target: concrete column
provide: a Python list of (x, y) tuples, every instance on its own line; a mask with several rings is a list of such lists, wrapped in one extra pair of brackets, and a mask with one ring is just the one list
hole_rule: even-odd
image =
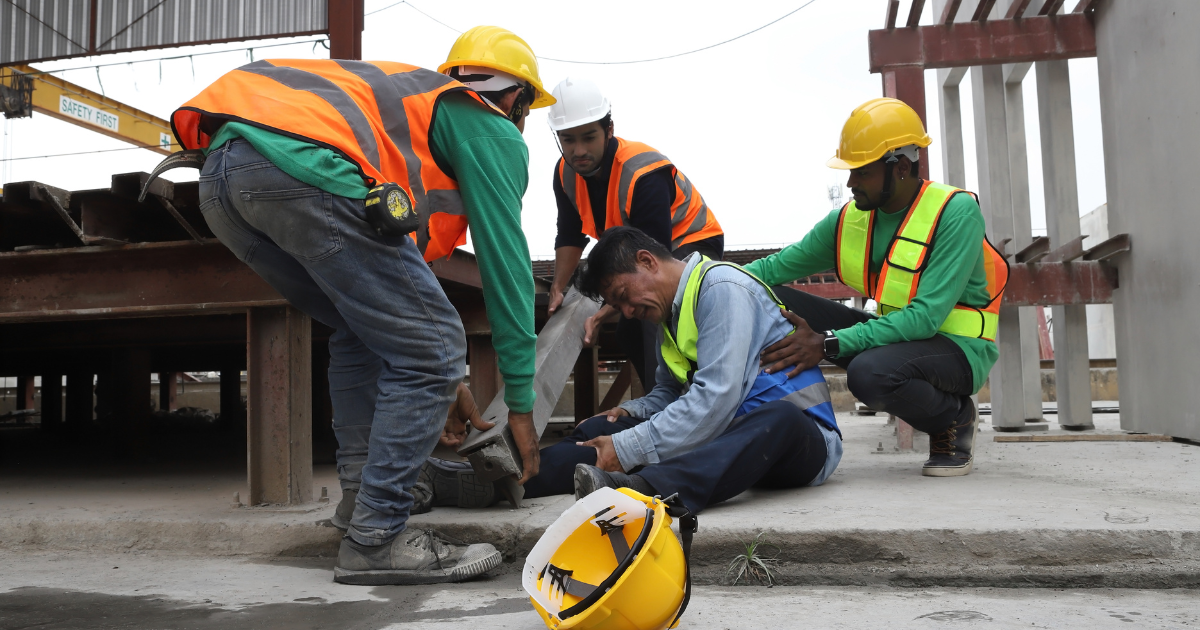
[(1196, 337), (1195, 314), (1200, 311), (1200, 295), (1195, 278), (1200, 266), (1200, 247), (1195, 246), (1200, 232), (1200, 214), (1195, 208), (1196, 148), (1200, 146), (1200, 126), (1197, 122), (1200, 84), (1193, 80), (1200, 55), (1200, 3), (1190, 0), (1111, 0), (1098, 5), (1095, 20), (1110, 232), (1130, 234), (1132, 252), (1116, 259), (1121, 287), (1114, 292), (1114, 304), (1122, 428), (1200, 440), (1200, 389), (1195, 382), (1200, 370), (1200, 355), (1191, 348)]
[(942, 183), (966, 189), (965, 156), (960, 91), (959, 85), (968, 68), (938, 69), (938, 80), (940, 87), (939, 104), (941, 115), (941, 146), (944, 170)]
[[(1069, 71), (1068, 61), (1037, 62), (1035, 67), (1037, 86), (1047, 229), (1051, 248), (1057, 248), (1081, 235)], [(1061, 427), (1074, 429), (1093, 429), (1086, 305), (1081, 305), (1052, 306), (1056, 380), (1057, 417)]]
[[(1031, 223), (1029, 176), (1022, 82), (1030, 67), (1029, 63), (1004, 65), (1008, 152), (1010, 168), (1014, 233), (1012, 252), (1019, 251), (1030, 244), (1033, 238)], [(1021, 351), (1023, 400), (1026, 422), (1037, 422), (1043, 420), (1038, 319), (1036, 307), (1020, 307), (1018, 311), (1021, 335), (1020, 345)]]
[[(1009, 157), (1007, 112), (1003, 67), (997, 66), (971, 67), (980, 201), (989, 236), (994, 244), (1004, 247), (1007, 253), (1015, 252), (1013, 243), (1016, 233), (1013, 216), (1011, 163)], [(1024, 385), (1020, 317), (1018, 307), (1003, 306), (1001, 310), (998, 337), (1000, 356), (990, 375), (992, 402), (992, 425), (998, 430), (1018, 431), (1025, 427)]]
[(311, 319), (293, 306), (252, 308), (248, 311), (247, 374), (247, 465), (250, 505), (306, 503), (312, 500), (311, 388)]

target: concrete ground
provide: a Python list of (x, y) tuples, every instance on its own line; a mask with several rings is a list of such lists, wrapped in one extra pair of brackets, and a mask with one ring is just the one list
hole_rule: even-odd
[[(332, 583), (330, 559), (292, 559), (197, 558), (140, 552), (113, 554), (0, 552), (0, 628), (147, 630), (329, 629), (348, 630), (442, 629), (472, 627), (494, 630), (534, 630), (544, 628), (520, 585), (517, 574), (510, 572), (462, 584), (415, 587), (352, 587)], [(747, 628), (876, 628), (930, 630), (948, 627), (1000, 629), (1054, 628), (1059, 629), (1135, 628), (1192, 629), (1200, 627), (1200, 591), (1182, 590), (937, 588), (752, 586), (698, 587), (679, 627), (684, 630)]]
[[(1018, 586), (1171, 588), (1200, 586), (1200, 451), (1189, 444), (1164, 442), (995, 443), (985, 415), (974, 472), (965, 478), (937, 479), (919, 475), (928, 442), (918, 434), (917, 452), (896, 453), (886, 417), (838, 416), (845, 435), (845, 454), (837, 472), (822, 487), (783, 491), (752, 491), (702, 513), (695, 548), (698, 580), (711, 585), (724, 581), (724, 567), (746, 542), (759, 535), (779, 561), (780, 581), (786, 584), (937, 586)], [(237, 467), (165, 462), (142, 466), (111, 466), (98, 470), (41, 467), (8, 461), (0, 478), (0, 551), (169, 552), (221, 557), (333, 557), (341, 534), (327, 525), (339, 492), (332, 466), (317, 467), (314, 486), (328, 488), (333, 501), (288, 508), (232, 508), (234, 492), (245, 494), (244, 475)], [(511, 562), (524, 557), (543, 531), (572, 501), (568, 496), (529, 500), (517, 511), (504, 504), (479, 512), (442, 507), (411, 521), (465, 540), (494, 542)], [(1096, 415), (1099, 433), (1119, 433), (1116, 415)]]

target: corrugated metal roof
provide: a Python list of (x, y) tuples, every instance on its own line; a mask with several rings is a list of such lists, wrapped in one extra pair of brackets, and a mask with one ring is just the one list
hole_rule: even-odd
[[(90, 49), (100, 53), (168, 47), (225, 41), (257, 39), (328, 32), (327, 0), (5, 0), (0, 6), (0, 65), (88, 55)], [(93, 4), (96, 18), (94, 43), (90, 40)]]

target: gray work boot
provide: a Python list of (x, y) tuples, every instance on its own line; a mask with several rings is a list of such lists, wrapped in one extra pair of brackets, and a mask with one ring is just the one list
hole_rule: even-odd
[(408, 528), (385, 545), (372, 547), (363, 546), (348, 537), (342, 539), (334, 575), (335, 582), (356, 585), (408, 585), (458, 582), (481, 575), (499, 565), (502, 559), (501, 554), (490, 544), (459, 545), (446, 542), (431, 531)]
[(930, 435), (930, 457), (923, 466), (922, 474), (926, 476), (943, 477), (963, 476), (969, 474), (973, 467), (973, 450), (978, 429), (979, 419), (978, 412), (973, 400), (964, 397), (959, 415), (954, 422), (946, 431)]
[(330, 519), (332, 525), (343, 532), (347, 530), (355, 508), (358, 491), (357, 487), (352, 489), (343, 489), (343, 494), (341, 499), (336, 507), (334, 515)]
[(429, 457), (422, 466), (419, 479), (421, 483), (432, 489), (432, 506), (455, 506), (465, 508), (485, 508), (497, 502), (497, 494), (493, 482), (480, 480), (469, 462), (459, 462)]
[(648, 496), (654, 496), (659, 493), (651, 485), (638, 475), (628, 475), (622, 472), (607, 472), (595, 466), (579, 463), (576, 467), (574, 475), (575, 496), (577, 500), (583, 498), (602, 487), (617, 488), (628, 488)]

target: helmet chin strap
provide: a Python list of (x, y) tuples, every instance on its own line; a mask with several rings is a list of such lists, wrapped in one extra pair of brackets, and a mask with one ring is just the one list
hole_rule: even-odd
[(877, 208), (883, 208), (890, 201), (894, 194), (895, 190), (895, 184), (893, 176), (893, 165), (898, 163), (898, 158), (893, 155), (884, 161), (885, 174), (884, 175), (884, 185), (880, 202)]

